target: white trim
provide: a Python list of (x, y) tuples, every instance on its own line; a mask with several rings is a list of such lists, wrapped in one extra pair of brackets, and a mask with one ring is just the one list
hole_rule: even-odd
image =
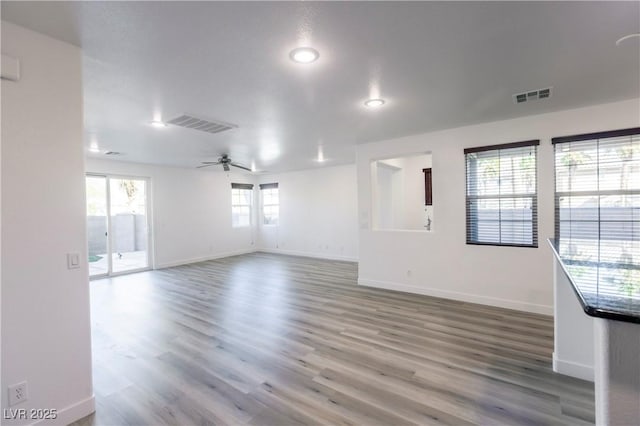
[(397, 283), (359, 278), (358, 285), (385, 289), (449, 299), (504, 308), (552, 316), (553, 314), (553, 306), (541, 305), (511, 300), (458, 292), (429, 288), (420, 287)]
[(57, 419), (45, 419), (34, 422), (32, 425), (44, 426), (45, 425), (68, 425), (95, 412), (95, 394), (85, 399), (68, 406), (57, 411)]
[(229, 252), (225, 252), (212, 255), (194, 258), (162, 263), (157, 264), (154, 269), (161, 269), (184, 265), (218, 259), (239, 255), (252, 253), (257, 250), (251, 249), (246, 249), (244, 250), (240, 250)]
[(553, 354), (553, 371), (557, 373), (593, 382), (594, 380), (594, 368), (595, 367), (574, 362), (557, 359), (555, 352)]
[(347, 256), (336, 255), (330, 254), (309, 252), (290, 250), (277, 249), (267, 248), (259, 248), (255, 251), (267, 253), (287, 255), (305, 257), (321, 259), (354, 262), (358, 262), (358, 258)]

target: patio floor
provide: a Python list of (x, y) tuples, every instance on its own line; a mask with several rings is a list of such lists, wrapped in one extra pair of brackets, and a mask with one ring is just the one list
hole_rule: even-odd
[[(148, 260), (147, 251), (136, 251), (130, 252), (114, 253), (112, 257), (113, 272), (121, 272), (144, 268), (148, 266)], [(108, 273), (108, 254), (98, 254), (99, 260), (93, 262), (89, 262), (89, 272), (90, 276), (103, 275)]]

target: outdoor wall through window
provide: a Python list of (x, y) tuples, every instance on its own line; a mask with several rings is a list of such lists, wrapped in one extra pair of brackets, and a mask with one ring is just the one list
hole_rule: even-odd
[(265, 184), (260, 184), (262, 205), (263, 225), (277, 225), (279, 221), (279, 192), (278, 183), (267, 183)]
[(617, 281), (637, 283), (640, 290), (640, 127), (614, 131), (553, 138), (555, 163), (555, 232), (556, 242), (562, 256), (570, 262), (587, 266), (601, 266), (600, 273), (607, 274), (607, 280), (613, 284)]
[(538, 247), (537, 222), (537, 153), (538, 139), (521, 142), (464, 149), (466, 164), (466, 244), (497, 245), (527, 247)]
[(232, 227), (248, 227), (251, 225), (251, 221), (253, 193), (253, 184), (231, 183), (232, 207)]

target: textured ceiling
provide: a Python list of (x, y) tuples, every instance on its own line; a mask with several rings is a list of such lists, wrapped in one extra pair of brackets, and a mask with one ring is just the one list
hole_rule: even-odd
[[(640, 31), (640, 2), (529, 2), (427, 2), (302, 2), (280, 3), (258, 2), (2, 2), (2, 18), (83, 47), (86, 144), (96, 141), (102, 150), (122, 151), (121, 160), (192, 167), (228, 152), (235, 161), (249, 165), (254, 161), (259, 170), (282, 171), (322, 166), (314, 160), (321, 144), (327, 165), (354, 162), (356, 144), (481, 122), (492, 121), (636, 97), (640, 96), (640, 42), (637, 38), (615, 46), (617, 38)], [(154, 128), (148, 125), (154, 117), (168, 120), (184, 113), (235, 124), (239, 127), (216, 135), (178, 127)], [(548, 100), (515, 105), (510, 97), (514, 93), (553, 86), (553, 97)], [(309, 44), (320, 52), (320, 60), (310, 65), (295, 64), (288, 59), (291, 48)], [(371, 96), (386, 98), (386, 106), (370, 111), (362, 103)]]

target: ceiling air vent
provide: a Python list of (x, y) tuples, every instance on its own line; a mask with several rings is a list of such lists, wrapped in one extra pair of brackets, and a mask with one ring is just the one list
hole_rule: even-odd
[(115, 156), (122, 155), (122, 153), (121, 152), (113, 151), (108, 151), (104, 152), (104, 155)]
[(214, 134), (233, 129), (239, 127), (236, 125), (213, 120), (206, 120), (185, 114), (168, 121), (167, 124), (178, 126)]
[(541, 99), (546, 99), (551, 97), (551, 87), (547, 88), (515, 94), (513, 96), (514, 103), (518, 104)]

